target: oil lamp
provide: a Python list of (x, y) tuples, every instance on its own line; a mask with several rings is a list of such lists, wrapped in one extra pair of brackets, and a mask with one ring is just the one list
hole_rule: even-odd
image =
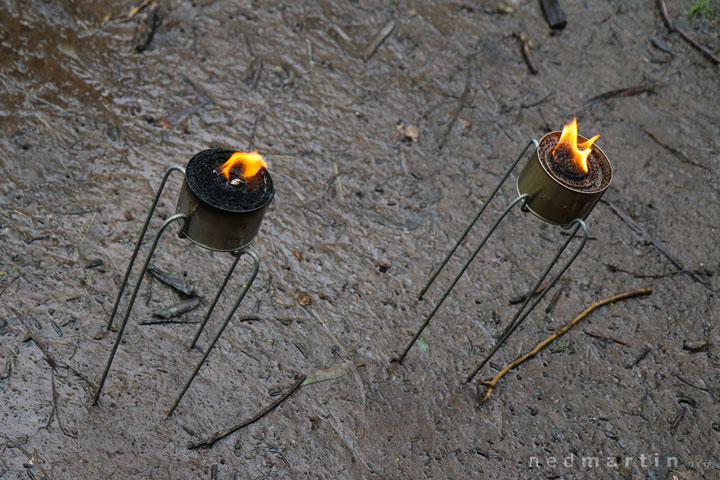
[[(475, 216), (420, 293), (419, 300), (423, 297), (485, 210), (487, 206), (531, 147), (533, 151), (520, 173), (516, 185), (518, 196), (507, 205), (449, 285), (403, 352), (395, 361), (402, 363), (410, 350), (462, 276), (502, 221), (517, 205), (544, 221), (572, 231), (553, 259), (526, 295), (524, 301), (487, 356), (466, 378), (468, 383), (522, 323), (578, 256), (587, 242), (588, 232), (585, 220), (610, 184), (613, 173), (611, 165), (606, 156), (594, 143), (598, 136), (588, 139), (577, 134), (577, 123), (575, 119), (561, 131), (545, 134), (539, 142), (534, 139), (529, 141), (521, 153), (510, 166)], [(544, 289), (534, 296), (579, 230), (583, 232), (579, 245)]]
[(225, 319), (167, 415), (172, 414), (217, 342), (257, 276), (260, 261), (256, 254), (248, 248), (259, 231), (263, 217), (274, 196), (274, 186), (265, 162), (258, 152), (246, 153), (223, 149), (209, 149), (201, 152), (192, 157), (186, 167), (172, 166), (166, 170), (140, 233), (105, 329), (110, 330), (141, 245), (160, 197), (172, 172), (181, 172), (185, 176), (177, 202), (176, 213), (163, 222), (155, 236), (131, 295), (114, 344), (91, 403), (97, 403), (121, 340), (140, 286), (153, 254), (164, 231), (173, 223), (179, 226), (179, 235), (206, 249), (231, 253), (235, 258), (191, 343), (190, 348), (195, 346), (212, 313), (242, 256), (247, 255), (253, 260), (253, 271), (241, 290), (233, 307)]

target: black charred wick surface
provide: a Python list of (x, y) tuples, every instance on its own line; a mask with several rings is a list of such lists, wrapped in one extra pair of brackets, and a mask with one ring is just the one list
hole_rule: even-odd
[(242, 174), (242, 165), (238, 164), (231, 169), (229, 181), (221, 171), (220, 166), (226, 162), (235, 151), (227, 149), (209, 149), (196, 154), (189, 162), (186, 169), (186, 180), (191, 191), (204, 202), (223, 211), (234, 212), (250, 211), (261, 207), (269, 202), (274, 194), (274, 186), (269, 173), (266, 168), (262, 167), (255, 176), (246, 179)]
[(569, 142), (563, 142), (557, 146), (552, 154), (553, 158), (552, 166), (554, 171), (559, 174), (573, 180), (580, 181), (589, 174), (589, 165), (588, 168), (588, 172), (583, 171), (579, 163), (575, 161)]
[(609, 161), (600, 151), (593, 149), (587, 157), (588, 173), (583, 172), (579, 165), (574, 161), (570, 146), (565, 142), (558, 147), (553, 155), (553, 151), (558, 143), (559, 137), (548, 136), (539, 144), (538, 153), (541, 162), (548, 173), (561, 183), (575, 190), (589, 192), (594, 192), (604, 189), (610, 182), (612, 175), (612, 171)]

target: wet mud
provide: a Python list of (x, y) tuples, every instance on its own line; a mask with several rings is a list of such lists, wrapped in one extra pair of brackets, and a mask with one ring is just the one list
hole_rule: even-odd
[[(0, 478), (340, 478), (720, 478), (719, 239), (720, 100), (717, 67), (665, 28), (654, 1), (563, 1), (568, 27), (551, 35), (538, 1), (522, 2), (512, 14), (502, 14), (488, 1), (392, 2), (161, 1), (156, 21), (127, 16), (133, 2), (9, 0), (0, 3), (0, 285)], [(252, 269), (245, 258), (195, 350), (187, 350), (198, 323), (141, 324), (187, 297), (147, 274), (98, 406), (88, 405), (117, 332), (102, 333), (137, 236), (164, 170), (212, 147), (260, 151), (268, 162), (277, 192), (253, 247), (263, 261), (255, 284), (172, 417), (164, 417)], [(485, 380), (597, 300), (650, 285), (654, 294), (599, 309), (537, 356), (501, 380), (487, 403), (479, 403), (476, 385), (463, 382), (518, 309), (507, 302), (528, 290), (566, 236), (559, 229), (518, 211), (507, 219), (459, 283), (401, 367), (389, 361), (400, 353), (500, 210), (515, 197), (515, 173), (422, 301), (416, 295), (527, 140), (558, 129), (577, 115), (581, 134), (594, 135), (615, 169), (612, 185), (588, 219), (590, 238), (550, 314), (544, 313), (556, 287), (477, 377)], [(227, 254), (211, 253), (178, 238), (175, 231), (163, 238), (152, 263), (202, 295), (199, 307), (172, 319), (199, 323), (233, 259)], [(304, 375), (320, 371), (331, 380), (304, 385), (267, 416), (206, 449), (186, 447), (258, 413)], [(717, 19), (690, 15), (674, 1), (669, 14), (700, 43), (718, 51)], [(151, 232), (173, 213), (182, 179), (173, 176), (160, 202)], [(157, 26), (148, 47), (139, 54), (134, 43), (140, 22)], [(588, 101), (612, 90), (652, 84), (654, 92)], [(530, 73), (515, 33), (527, 36), (538, 75)], [(681, 272), (655, 247), (660, 244), (700, 280)], [(631, 228), (610, 206), (622, 210), (647, 236)], [(581, 466), (581, 457), (597, 457), (598, 466)], [(666, 457), (680, 461), (670, 474)]]

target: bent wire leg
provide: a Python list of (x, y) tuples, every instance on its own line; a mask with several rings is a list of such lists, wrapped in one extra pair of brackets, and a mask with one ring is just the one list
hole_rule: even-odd
[(259, 259), (255, 253), (248, 249), (244, 249), (237, 252), (238, 258), (244, 254), (248, 255), (253, 259), (254, 267), (252, 274), (241, 293), (233, 308), (227, 316), (211, 343), (206, 350), (202, 358), (196, 366), (192, 374), (186, 383), (177, 399), (175, 401), (166, 418), (170, 417), (178, 405), (202, 366), (206, 360), (242, 301), (245, 297), (247, 292), (253, 283), (259, 270)]
[(153, 254), (163, 233), (171, 223), (177, 220), (188, 218), (183, 214), (177, 214), (168, 218), (161, 226), (156, 234), (153, 242), (133, 291), (114, 344), (110, 355), (107, 361), (106, 366), (90, 405), (96, 405), (118, 348), (128, 321), (133, 305), (139, 290), (145, 273), (148, 267)]
[(144, 237), (147, 231), (151, 219), (164, 188), (169, 177), (172, 172), (177, 171), (185, 174), (185, 168), (178, 166), (170, 166), (165, 172), (160, 185), (157, 190), (152, 204), (140, 233), (139, 237), (136, 243), (128, 265), (119, 289), (117, 295), (111, 314), (106, 325), (106, 330), (110, 330), (112, 326), (114, 318), (117, 312), (119, 305), (121, 299), (128, 281), (130, 273), (134, 264)]
[(214, 309), (221, 295), (229, 281), (241, 256), (238, 252), (234, 252), (235, 259), (226, 275), (224, 280), (215, 297), (195, 335), (189, 348), (190, 349), (194, 348)]
[(454, 279), (449, 287), (445, 291), (433, 310), (426, 319), (411, 341), (405, 349), (401, 356), (397, 360), (401, 365), (405, 357), (429, 323), (454, 287), (490, 237), (502, 221), (512, 209), (517, 204), (525, 201), (529, 198), (529, 194), (523, 194), (518, 197), (509, 204), (491, 227), (489, 231), (482, 240), (479, 245), (464, 264), (461, 270)]
[(532, 144), (534, 144), (536, 149), (539, 146), (537, 140), (531, 139), (520, 154), (510, 166), (482, 206), (474, 218), (462, 233), (453, 247), (448, 253), (440, 265), (436, 270), (420, 293), (418, 299), (422, 300), (426, 292), (446, 265), (452, 256), (483, 213), (488, 205), (497, 193), (506, 180)]
[[(588, 232), (587, 227), (584, 221), (580, 219), (576, 219), (565, 228), (569, 228), (573, 225), (577, 225), (556, 255), (534, 286), (528, 293), (527, 297), (515, 316), (500, 337), (491, 351), (486, 357), (472, 372), (467, 378), (465, 382), (470, 382), (475, 376), (493, 356), (496, 352), (529, 315), (546, 294), (555, 284), (575, 260), (585, 246), (588, 236)], [(583, 236), (580, 245), (547, 287), (540, 292), (527, 310), (524, 310), (541, 284), (552, 268), (558, 261), (560, 257), (580, 228), (583, 230)]]

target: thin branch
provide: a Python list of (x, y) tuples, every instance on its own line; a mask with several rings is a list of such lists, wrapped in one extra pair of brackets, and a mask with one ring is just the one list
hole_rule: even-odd
[(192, 450), (200, 448), (210, 448), (218, 441), (247, 426), (259, 420), (277, 407), (302, 385), (306, 377), (304, 374), (300, 379), (277, 400), (254, 416), (231, 428), (214, 434), (202, 441), (188, 444), (188, 449)]
[(517, 367), (526, 361), (532, 358), (546, 346), (567, 332), (576, 324), (596, 309), (607, 304), (634, 297), (646, 295), (652, 293), (652, 287), (649, 287), (619, 294), (614, 296), (594, 303), (589, 306), (562, 328), (541, 342), (533, 349), (507, 365), (490, 380), (481, 382), (482, 385), (488, 387), (486, 392), (481, 401), (486, 402), (490, 397), (498, 381), (511, 370)]

